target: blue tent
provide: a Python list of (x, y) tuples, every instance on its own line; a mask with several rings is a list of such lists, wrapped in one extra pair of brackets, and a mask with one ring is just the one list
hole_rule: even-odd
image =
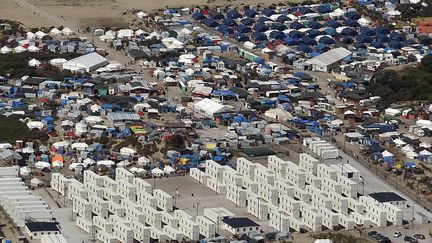
[(386, 35), (390, 34), (390, 33), (389, 29), (383, 26), (377, 26), (375, 29), (376, 34), (379, 35)]
[(335, 36), (339, 35), (338, 34), (337, 31), (333, 28), (329, 27), (325, 29), (324, 32), (326, 35)]
[(368, 27), (361, 27), (360, 30), (360, 34), (363, 35), (369, 36), (373, 36), (375, 35), (375, 31), (371, 29)]
[(271, 28), (277, 30), (282, 31), (288, 28), (287, 27), (287, 26), (281, 23), (278, 23), (276, 22), (272, 24)]
[(246, 14), (244, 15), (250, 18), (255, 18), (255, 17), (257, 13), (255, 10), (251, 9), (247, 9), (244, 14)]
[(341, 34), (350, 36), (354, 36), (358, 35), (357, 31), (353, 28), (352, 28), (347, 27), (343, 29), (341, 33)]
[(268, 17), (264, 16), (260, 16), (258, 19), (258, 22), (263, 23), (268, 22), (266, 21), (271, 21), (273, 20)]
[(270, 37), (277, 40), (281, 40), (285, 38), (285, 34), (283, 32), (279, 31), (273, 31), (270, 33)]
[(340, 41), (341, 41), (342, 44), (353, 44), (354, 42), (355, 41), (351, 38), (347, 36), (343, 36)]
[(301, 7), (297, 9), (299, 10), (296, 10), (302, 14), (302, 15), (310, 13), (314, 13), (314, 11), (308, 7), (304, 6)]
[(335, 40), (327, 36), (322, 36), (319, 40), (318, 42), (321, 43), (329, 45), (334, 44), (335, 44)]
[(192, 18), (199, 21), (200, 20), (208, 19), (203, 15), (203, 14), (199, 12), (195, 12), (192, 16)]
[(309, 23), (309, 27), (313, 29), (319, 29), (323, 27), (322, 24), (321, 24), (317, 21), (312, 21), (310, 22)]
[(242, 15), (236, 10), (231, 10), (227, 12), (227, 16), (233, 19), (234, 19), (242, 18)]
[(320, 55), (320, 53), (314, 51), (310, 53), (309, 54), (309, 58), (312, 58)]
[(389, 37), (388, 36), (384, 34), (379, 34), (381, 35), (378, 35), (376, 39), (381, 42), (387, 42), (389, 41)]
[(396, 40), (391, 40), (389, 43), (389, 47), (396, 49), (399, 49), (403, 47), (402, 43), (400, 41)]
[(268, 28), (265, 24), (261, 23), (256, 23), (253, 28), (255, 31), (260, 32), (264, 32), (268, 30)]
[(233, 26), (237, 25), (236, 21), (233, 19), (229, 17), (228, 17), (223, 20), (223, 24), (229, 26)]
[(291, 30), (292, 29), (296, 29), (297, 30), (305, 27), (304, 26), (304, 25), (296, 21), (294, 23), (293, 21), (290, 25)]
[(350, 12), (346, 12), (344, 16), (348, 19), (356, 20), (360, 19), (361, 16), (356, 12), (354, 11), (348, 11)]
[(301, 44), (297, 46), (297, 50), (302, 52), (305, 53), (309, 53), (313, 50), (308, 46), (303, 44)]
[(293, 46), (298, 44), (298, 40), (297, 40), (293, 38), (288, 36), (289, 37), (285, 37), (284, 40), (284, 42), (289, 46)]
[(361, 35), (357, 37), (357, 41), (361, 44), (372, 43), (373, 41), (373, 39), (372, 38), (368, 36)]
[(269, 8), (265, 8), (262, 10), (262, 14), (266, 16), (270, 16), (274, 14), (275, 14), (277, 13), (273, 10)]
[(218, 30), (218, 31), (224, 35), (229, 35), (234, 33), (234, 30), (231, 28), (225, 25), (221, 25), (217, 28)]
[(355, 20), (351, 19), (347, 19), (344, 23), (346, 23), (344, 24), (350, 27), (356, 27), (354, 28), (360, 27), (360, 24)]
[(276, 18), (276, 21), (282, 23), (288, 20), (289, 20), (288, 16), (284, 14), (281, 15)]
[(304, 36), (302, 39), (302, 42), (307, 45), (316, 45), (317, 43), (314, 38), (312, 38), (308, 36)]
[(240, 33), (236, 33), (234, 37), (236, 41), (244, 42), (249, 41), (249, 37), (247, 35)]
[(243, 25), (248, 26), (254, 25), (252, 24), (255, 23), (255, 20), (250, 18), (245, 18), (240, 21)]
[(342, 25), (337, 21), (332, 19), (328, 21), (324, 24), (329, 27), (336, 28), (340, 27)]
[(317, 9), (317, 13), (318, 12), (322, 14), (323, 13), (329, 13), (332, 9), (331, 10), (331, 5), (327, 3), (323, 4), (317, 7), (316, 11)]
[(251, 33), (252, 31), (253, 30), (249, 27), (244, 25), (239, 25), (235, 28), (238, 33)]
[(226, 17), (222, 14), (218, 12), (214, 11), (215, 12), (210, 13), (210, 17), (213, 19), (217, 20), (221, 20), (225, 18)]
[(324, 52), (330, 50), (330, 48), (328, 47), (329, 46), (323, 43), (319, 43), (316, 47), (318, 51), (319, 50), (320, 52)]
[(409, 39), (405, 41), (406, 45), (412, 46), (411, 45), (417, 44), (416, 40), (412, 39)]
[(251, 38), (257, 41), (262, 41), (267, 40), (267, 39), (266, 35), (260, 32), (254, 32), (253, 34), (252, 32)]
[(310, 38), (314, 38), (321, 34), (321, 32), (319, 30), (311, 29), (307, 31), (306, 32), (307, 36), (312, 37)]
[(370, 43), (370, 47), (371, 46), (375, 48), (384, 48), (385, 46), (384, 44), (379, 41), (372, 41), (374, 42)]
[(402, 34), (394, 32), (390, 34), (390, 38), (391, 40), (404, 41), (405, 39), (405, 38)]
[(214, 28), (218, 26), (219, 24), (213, 19), (205, 19), (203, 22), (203, 24), (207, 26), (207, 27)]
[(54, 118), (50, 116), (49, 116), (42, 118), (42, 122), (46, 124), (50, 124), (54, 122)]
[(289, 36), (295, 39), (299, 39), (303, 37), (303, 35), (300, 31), (294, 30), (293, 30), (289, 32), (288, 35)]

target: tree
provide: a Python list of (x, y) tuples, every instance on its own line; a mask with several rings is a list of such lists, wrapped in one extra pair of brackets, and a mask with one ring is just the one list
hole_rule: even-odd
[(422, 58), (421, 63), (423, 69), (428, 72), (432, 72), (432, 55), (427, 55)]

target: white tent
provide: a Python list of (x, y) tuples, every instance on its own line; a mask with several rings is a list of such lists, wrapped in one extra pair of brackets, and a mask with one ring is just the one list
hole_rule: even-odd
[(84, 164), (82, 163), (73, 163), (69, 165), (69, 170), (75, 170), (76, 167), (80, 166), (84, 166)]
[(396, 145), (396, 146), (400, 146), (398, 147), (402, 146), (407, 145), (405, 144), (407, 143), (402, 140), (398, 138), (393, 141)]
[(97, 112), (100, 111), (101, 108), (102, 107), (97, 104), (92, 104), (94, 105), (90, 106), (90, 110), (93, 112)]
[(409, 151), (406, 155), (407, 158), (410, 159), (415, 159), (419, 156), (418, 155), (417, 153), (413, 151)]
[(56, 149), (68, 147), (69, 146), (69, 142), (65, 141), (58, 141), (60, 142), (56, 142), (52, 144), (52, 147), (56, 148)]
[(39, 60), (32, 58), (34, 59), (32, 59), (28, 61), (28, 65), (32, 67), (38, 67), (42, 64), (41, 63)]
[(33, 148), (29, 147), (25, 147), (27, 148), (23, 148), (22, 153), (31, 154), (33, 154), (35, 152)]
[(431, 148), (432, 146), (430, 143), (426, 142), (423, 142), (419, 144), (420, 147), (425, 148)]
[(89, 158), (87, 158), (83, 160), (84, 165), (86, 166), (90, 166), (95, 164), (96, 162), (93, 160)]
[(38, 186), (42, 185), (42, 181), (37, 178), (32, 178), (30, 181), (31, 188), (32, 187), (40, 187)]
[(139, 36), (145, 33), (145, 31), (141, 29), (139, 29), (134, 32), (135, 36)]
[(125, 147), (124, 147), (120, 149), (120, 154), (126, 156), (132, 156), (136, 154), (136, 151), (133, 149)]
[(397, 116), (401, 114), (401, 111), (398, 109), (391, 108), (387, 108), (386, 110), (385, 108), (385, 113), (386, 115)]
[(115, 164), (115, 162), (111, 160), (101, 160), (97, 162), (97, 165), (100, 165), (111, 166)]
[(7, 47), (8, 46), (5, 46), (1, 48), (0, 51), (1, 54), (7, 54), (12, 52), (12, 49)]
[(165, 167), (163, 171), (168, 174), (171, 174), (175, 172), (175, 169), (172, 167), (168, 165), (166, 166)]
[(83, 150), (84, 150), (89, 146), (85, 143), (79, 142), (75, 143), (74, 142), (71, 146), (72, 149)]
[(394, 155), (390, 152), (386, 150), (381, 153), (383, 157), (393, 157)]
[(35, 163), (35, 167), (38, 169), (48, 168), (50, 167), (50, 163), (42, 161), (39, 161)]
[(195, 103), (194, 108), (203, 113), (208, 117), (214, 118), (213, 117), (215, 114), (227, 111), (232, 111), (233, 109), (227, 106), (223, 105), (218, 102), (206, 98), (202, 100)]
[(402, 146), (401, 151), (402, 153), (407, 154), (409, 152), (410, 152), (414, 151), (413, 147), (411, 145), (407, 145), (403, 147)]
[(44, 125), (42, 122), (36, 121), (31, 121), (27, 123), (27, 127), (30, 129), (35, 129), (33, 128), (41, 129), (45, 126)]
[(103, 121), (101, 117), (99, 116), (89, 116), (84, 118), (85, 122), (93, 124), (98, 124), (102, 122)]
[(423, 149), (425, 150), (420, 151), (419, 154), (423, 156), (431, 156), (432, 154), (430, 151)]
[(14, 52), (16, 53), (20, 53), (28, 51), (27, 50), (27, 49), (21, 46), (18, 46), (14, 48)]
[(158, 168), (155, 168), (151, 170), (151, 173), (155, 176), (161, 176), (165, 174), (166, 173), (162, 170)]
[(107, 65), (108, 64), (108, 60), (102, 56), (95, 52), (91, 52), (93, 53), (86, 54), (82, 56), (72, 59), (64, 63), (63, 64), (63, 69), (73, 71), (80, 71), (91, 72), (99, 68)]
[(53, 58), (55, 59), (51, 59), (49, 62), (51, 65), (56, 66), (62, 66), (63, 64), (63, 63), (67, 62), (67, 60), (63, 58)]
[(143, 12), (144, 11), (140, 11), (136, 14), (137, 18), (143, 19), (141, 18), (144, 18), (148, 16), (148, 14)]
[(29, 168), (30, 167), (25, 166), (23, 167), (21, 167), (19, 173), (21, 174), (19, 175), (26, 176), (30, 175), (31, 171)]
[(75, 124), (71, 121), (69, 120), (65, 120), (61, 122), (61, 126), (72, 126)]
[(62, 33), (58, 28), (54, 28), (50, 30), (50, 34), (55, 36), (63, 34)]
[(37, 31), (35, 34), (38, 39), (42, 39), (43, 37), (47, 35), (47, 34), (41, 31)]
[(292, 118), (292, 115), (288, 112), (280, 108), (273, 108), (275, 109), (270, 109), (265, 112), (264, 115), (267, 117), (280, 121), (286, 121), (291, 118)]
[(26, 34), (26, 38), (30, 40), (34, 40), (36, 37), (36, 35), (35, 34), (31, 32), (27, 32)]
[(119, 167), (127, 167), (131, 164), (128, 160), (124, 160), (120, 162), (116, 165)]
[(52, 167), (57, 167), (62, 168), (63, 166), (63, 162), (59, 161), (53, 161), (52, 163)]
[(150, 163), (150, 161), (147, 157), (143, 156), (141, 157), (139, 157), (137, 163), (137, 164), (142, 166), (143, 165), (149, 165)]
[(107, 41), (111, 40), (111, 41), (115, 39), (115, 36), (111, 35), (103, 35), (99, 36), (99, 39), (102, 41)]
[(79, 122), (81, 123), (77, 123), (75, 126), (75, 133), (78, 137), (79, 136), (84, 133), (87, 132), (87, 125), (85, 123)]
[(132, 167), (129, 169), (130, 172), (135, 173), (141, 173), (146, 171), (146, 170), (142, 168)]
[(117, 37), (122, 39), (125, 38), (130, 38), (134, 36), (134, 31), (130, 29), (120, 29), (117, 33)]
[(70, 28), (66, 27), (64, 28), (63, 28), (61, 32), (62, 32), (63, 35), (73, 35), (74, 33)]

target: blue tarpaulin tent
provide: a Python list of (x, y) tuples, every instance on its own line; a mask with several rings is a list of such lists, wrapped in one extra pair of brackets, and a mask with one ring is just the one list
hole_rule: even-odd
[(327, 36), (322, 36), (319, 40), (318, 42), (321, 43), (329, 45), (334, 44), (335, 44), (335, 40)]
[(250, 27), (243, 25), (239, 25), (235, 27), (236, 31), (239, 33), (251, 33), (252, 31)]
[(227, 12), (227, 16), (233, 19), (234, 19), (242, 18), (242, 15), (236, 10), (231, 10)]
[(245, 18), (240, 21), (243, 25), (248, 26), (252, 26), (253, 24), (254, 22), (255, 24), (255, 20), (250, 18)]
[(375, 35), (375, 31), (371, 29), (368, 27), (361, 27), (360, 30), (360, 34), (363, 35), (369, 36), (373, 36)]
[(352, 28), (347, 27), (343, 29), (341, 33), (341, 34), (350, 36), (354, 36), (358, 35), (357, 31), (353, 28)]
[(321, 34), (322, 33), (318, 30), (312, 29), (307, 31), (306, 32), (307, 36), (312, 37), (310, 38), (314, 38)]
[(296, 21), (294, 23), (293, 21), (290, 25), (291, 30), (292, 29), (296, 29), (297, 30), (305, 27), (304, 26), (304, 25)]
[(267, 39), (266, 35), (260, 32), (254, 32), (253, 34), (252, 32), (251, 38), (258, 41), (262, 41), (267, 40)]
[(318, 12), (322, 14), (323, 13), (329, 13), (332, 9), (331, 10), (331, 5), (327, 3), (323, 4), (317, 7), (316, 11), (317, 9), (317, 13)]
[(247, 9), (245, 12), (245, 16), (249, 17), (250, 18), (255, 18), (255, 17), (257, 13), (255, 10), (251, 9)]
[(319, 29), (323, 27), (318, 21), (312, 21), (310, 22), (309, 23), (309, 28), (315, 29)]
[(337, 21), (332, 19), (328, 21), (324, 24), (329, 27), (336, 28), (340, 27), (342, 25)]
[(207, 19), (204, 15), (199, 12), (195, 12), (192, 17), (193, 19), (198, 20), (202, 20)]
[(205, 19), (203, 22), (203, 24), (207, 26), (207, 27), (214, 28), (218, 26), (219, 24), (213, 19)]
[(298, 44), (298, 40), (297, 40), (293, 38), (288, 36), (289, 37), (286, 37), (283, 39), (285, 43), (289, 46), (293, 46)]
[(300, 7), (296, 10), (302, 14), (302, 15), (310, 13), (314, 13), (314, 11), (308, 7), (304, 6), (302, 6)]
[(304, 36), (302, 39), (302, 42), (307, 45), (316, 45), (317, 43), (314, 38), (312, 38), (308, 36)]
[(310, 47), (304, 44), (301, 44), (297, 46), (297, 50), (305, 53), (310, 53), (312, 50)]
[(399, 49), (403, 47), (403, 46), (402, 42), (401, 42), (397, 40), (391, 40), (389, 43), (389, 47), (396, 49)]
[(329, 27), (325, 29), (324, 32), (326, 35), (335, 36), (339, 35), (338, 34), (337, 31), (333, 28)]
[(270, 16), (274, 14), (276, 14), (276, 12), (272, 9), (268, 8), (264, 8), (262, 11), (262, 14), (266, 16)]
[(350, 12), (346, 12), (344, 16), (348, 19), (351, 19), (356, 20), (360, 19), (361, 16), (356, 12), (354, 11), (348, 11)]
[(281, 40), (285, 38), (285, 34), (283, 32), (279, 31), (273, 31), (270, 33), (270, 37), (277, 40)]
[(234, 38), (238, 41), (242, 42), (249, 41), (249, 37), (247, 35), (240, 33), (236, 33), (238, 34), (235, 34)]
[(360, 27), (360, 25), (356, 20), (352, 19), (348, 19), (344, 22), (345, 24), (346, 25), (350, 27), (356, 27), (354, 28)]
[(341, 43), (346, 44), (352, 44), (354, 43), (353, 39), (347, 36), (343, 36), (341, 39)]
[(357, 37), (357, 41), (362, 44), (371, 43), (373, 42), (373, 39), (372, 38), (368, 36), (361, 35)]
[(324, 52), (330, 50), (330, 47), (329, 49), (328, 45), (321, 43), (320, 43), (316, 46), (317, 50), (321, 51), (319, 52)]
[(288, 16), (284, 14), (281, 15), (276, 18), (276, 20), (277, 22), (282, 23), (288, 20), (289, 20)]
[(375, 29), (376, 34), (379, 35), (386, 35), (390, 34), (390, 32), (388, 28), (383, 26), (377, 26)]
[(210, 13), (210, 17), (213, 19), (217, 20), (221, 20), (225, 18), (226, 17), (222, 14), (218, 12), (214, 11), (215, 12)]
[(295, 39), (299, 39), (303, 37), (303, 35), (300, 31), (294, 30), (290, 31), (290, 33), (289, 31), (288, 36), (293, 38)]
[(402, 34), (394, 32), (390, 34), (390, 38), (391, 40), (404, 41), (405, 39), (405, 38)]
[(371, 46), (375, 48), (384, 48), (385, 46), (384, 44), (379, 41), (372, 41), (374, 42), (370, 43), (370, 47)]
[(223, 24), (229, 26), (233, 26), (237, 25), (236, 21), (233, 19), (229, 17), (228, 17), (223, 20)]
[(281, 23), (278, 23), (276, 22), (272, 24), (271, 28), (277, 30), (282, 31), (288, 28), (287, 27), (287, 26)]
[(234, 33), (234, 30), (231, 28), (225, 25), (221, 25), (217, 28), (218, 30), (218, 31), (224, 35), (229, 35)]
[(264, 32), (268, 30), (268, 28), (265, 24), (261, 23), (256, 23), (253, 28), (255, 31), (260, 32)]

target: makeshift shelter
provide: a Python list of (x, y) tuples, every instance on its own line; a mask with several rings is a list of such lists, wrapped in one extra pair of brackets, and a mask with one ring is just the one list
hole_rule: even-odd
[(72, 71), (73, 72), (80, 72), (84, 71), (87, 72), (91, 72), (99, 68), (107, 65), (108, 64), (108, 60), (102, 56), (95, 52), (91, 52), (93, 53), (86, 54), (82, 56), (72, 59), (64, 63), (63, 64), (63, 69)]
[(386, 150), (381, 153), (381, 154), (383, 158), (384, 162), (393, 162), (394, 160), (394, 155), (390, 152)]
[(150, 159), (146, 157), (142, 156), (143, 157), (139, 157), (137, 161), (137, 164), (141, 166), (148, 165), (150, 164)]
[(124, 147), (120, 149), (120, 154), (124, 156), (133, 156), (137, 153), (136, 152), (135, 150), (131, 148)]
[(37, 187), (41, 186), (43, 184), (41, 180), (37, 178), (32, 178), (30, 181), (30, 186), (34, 188)]
[(155, 168), (151, 170), (151, 172), (154, 176), (159, 177), (165, 175), (165, 172), (159, 168)]

